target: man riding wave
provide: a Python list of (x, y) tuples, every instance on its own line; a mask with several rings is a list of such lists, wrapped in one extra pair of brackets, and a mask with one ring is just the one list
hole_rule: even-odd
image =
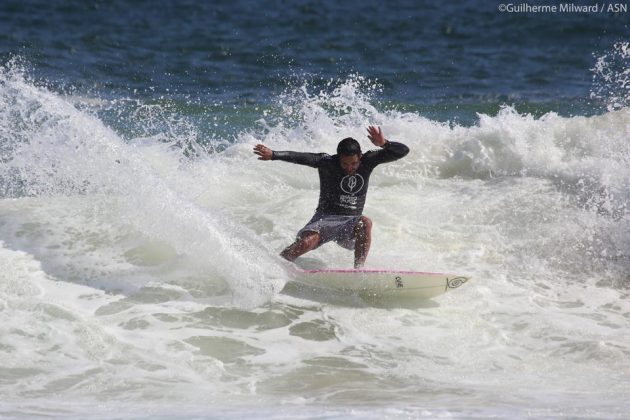
[(367, 130), (370, 141), (381, 149), (371, 150), (362, 155), (358, 141), (349, 137), (340, 141), (337, 147), (337, 154), (331, 156), (325, 153), (306, 153), (287, 151), (274, 151), (261, 144), (254, 146), (254, 153), (258, 155), (260, 160), (279, 160), (309, 166), (318, 169), (320, 181), (320, 193), (318, 206), (313, 217), (298, 233), (295, 241), (281, 252), (281, 256), (290, 261), (332, 240), (344, 248), (354, 251), (354, 269), (361, 268), (364, 264), (370, 249), (372, 220), (362, 214), (366, 199), (370, 175), (372, 171), (377, 165), (397, 160), (408, 154), (409, 148), (401, 143), (386, 140), (380, 128), (370, 125)]

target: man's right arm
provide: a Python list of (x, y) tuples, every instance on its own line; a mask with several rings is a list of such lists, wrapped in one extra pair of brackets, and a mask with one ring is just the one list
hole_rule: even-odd
[(260, 160), (278, 160), (314, 167), (318, 167), (322, 159), (328, 155), (324, 153), (307, 153), (287, 151), (274, 151), (261, 144), (255, 146), (254, 153), (258, 155)]
[(274, 151), (272, 155), (272, 160), (279, 160), (313, 167), (315, 168), (319, 166), (320, 161), (327, 156), (325, 153), (307, 153), (287, 151)]

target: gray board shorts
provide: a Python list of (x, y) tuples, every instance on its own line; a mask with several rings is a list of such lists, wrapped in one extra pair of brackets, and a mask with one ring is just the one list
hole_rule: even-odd
[(297, 233), (297, 238), (300, 239), (305, 232), (317, 232), (320, 236), (320, 241), (318, 247), (328, 242), (333, 241), (345, 248), (350, 250), (354, 250), (355, 244), (354, 229), (361, 216), (334, 215), (316, 212), (309, 222)]

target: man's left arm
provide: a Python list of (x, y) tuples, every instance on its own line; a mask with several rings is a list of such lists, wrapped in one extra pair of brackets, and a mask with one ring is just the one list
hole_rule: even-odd
[(381, 147), (381, 150), (365, 153), (370, 154), (369, 159), (376, 165), (383, 163), (391, 162), (399, 159), (405, 156), (409, 153), (409, 148), (405, 145), (401, 143), (386, 140), (380, 128), (373, 126), (368, 126), (368, 137), (374, 145)]

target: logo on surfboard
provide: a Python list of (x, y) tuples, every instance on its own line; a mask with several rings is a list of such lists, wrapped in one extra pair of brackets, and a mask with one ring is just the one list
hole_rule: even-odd
[(451, 279), (447, 279), (447, 283), (448, 287), (453, 289), (458, 287), (467, 282), (469, 278), (463, 277), (455, 277)]
[(353, 195), (361, 191), (364, 185), (364, 181), (363, 177), (359, 174), (352, 175), (347, 175), (343, 177), (340, 183), (340, 187), (344, 193)]
[(403, 288), (404, 286), (402, 279), (400, 276), (396, 276), (395, 279), (395, 284), (397, 288)]

